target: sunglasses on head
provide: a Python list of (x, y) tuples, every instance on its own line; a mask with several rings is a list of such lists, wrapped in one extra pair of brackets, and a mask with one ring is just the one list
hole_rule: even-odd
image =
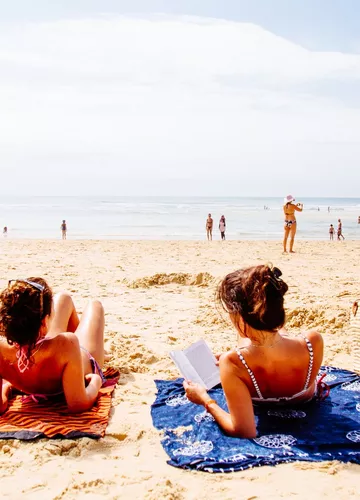
[(8, 287), (10, 287), (12, 282), (13, 283), (17, 282), (20, 283), (24, 283), (29, 285), (36, 289), (40, 292), (40, 317), (42, 316), (43, 310), (43, 293), (45, 289), (46, 288), (42, 285), (36, 282), (30, 280), (22, 279), (13, 279), (8, 281)]
[(43, 292), (45, 288), (44, 286), (36, 282), (24, 279), (13, 279), (8, 281), (8, 286), (12, 285), (11, 284), (11, 283), (16, 282), (25, 283), (35, 288), (41, 292)]

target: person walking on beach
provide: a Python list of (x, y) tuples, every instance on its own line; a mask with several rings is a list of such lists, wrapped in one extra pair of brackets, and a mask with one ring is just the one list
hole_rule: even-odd
[(342, 237), (343, 241), (345, 239), (342, 233), (342, 224), (341, 219), (338, 219), (337, 237), (337, 240), (340, 241)]
[(225, 234), (226, 224), (225, 217), (223, 214), (220, 219), (219, 225), (219, 229), (221, 234), (221, 240), (225, 240)]
[(334, 227), (331, 223), (330, 226), (329, 231), (330, 241), (333, 241), (334, 239)]
[(212, 241), (212, 234), (213, 224), (213, 220), (210, 213), (209, 212), (206, 222), (206, 227), (207, 239)]
[(7, 237), (8, 229), (6, 225), (3, 229), (3, 236), (6, 237)]
[(67, 232), (67, 227), (66, 220), (63, 220), (61, 225), (62, 239), (65, 240), (66, 240)]
[(295, 211), (303, 212), (303, 204), (301, 203), (294, 204), (295, 199), (292, 195), (288, 195), (288, 196), (284, 198), (284, 204), (283, 209), (285, 216), (284, 234), (284, 238), (283, 243), (284, 253), (287, 253), (287, 241), (290, 234), (290, 253), (294, 253), (293, 248), (294, 242), (297, 226), (295, 215)]

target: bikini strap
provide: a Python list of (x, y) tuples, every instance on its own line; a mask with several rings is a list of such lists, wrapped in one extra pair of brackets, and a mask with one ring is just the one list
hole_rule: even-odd
[[(23, 373), (30, 368), (31, 363), (31, 359), (29, 358), (29, 354), (26, 350), (26, 346), (17, 346), (17, 348), (16, 357), (18, 361), (17, 363), (19, 372)], [(36, 346), (38, 349), (32, 353), (31, 354), (31, 355), (35, 353), (47, 339), (45, 337), (41, 337), (35, 344), (35, 348)]]
[(239, 358), (245, 367), (248, 372), (253, 384), (259, 398), (260, 399), (264, 399), (260, 390), (257, 382), (255, 378), (254, 374), (248, 365), (246, 361), (243, 356), (239, 347), (237, 347), (236, 350), (237, 353)]
[(308, 371), (304, 388), (304, 391), (308, 389), (309, 384), (312, 372), (313, 364), (314, 357), (312, 344), (308, 338), (304, 337), (307, 347), (309, 351), (309, 357), (310, 355)]

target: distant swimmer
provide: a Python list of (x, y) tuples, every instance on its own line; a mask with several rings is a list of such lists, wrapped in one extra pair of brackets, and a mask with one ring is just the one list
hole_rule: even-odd
[(62, 234), (62, 239), (65, 240), (66, 240), (67, 234), (67, 227), (66, 220), (63, 220), (61, 226), (60, 226)]
[(328, 211), (330, 214), (330, 206), (328, 206)]
[(337, 237), (337, 240), (340, 241), (342, 237), (343, 241), (345, 239), (342, 233), (342, 224), (341, 219), (338, 219)]
[(3, 229), (3, 236), (6, 237), (7, 237), (8, 231), (8, 229), (6, 225)]
[(220, 219), (219, 225), (219, 229), (221, 234), (221, 239), (224, 240), (225, 240), (225, 236), (226, 224), (225, 216), (223, 214)]
[(287, 251), (287, 241), (290, 234), (290, 253), (294, 253), (293, 248), (295, 236), (297, 228), (296, 218), (295, 215), (295, 211), (303, 212), (303, 204), (301, 203), (294, 204), (295, 199), (292, 195), (288, 195), (284, 200), (284, 204), (283, 209), (285, 215), (284, 236), (283, 245), (285, 254)]
[(209, 212), (206, 222), (206, 228), (207, 238), (208, 240), (212, 240), (213, 221), (213, 220), (210, 213)]
[(331, 223), (330, 225), (329, 232), (330, 240), (334, 240), (334, 231), (335, 233), (334, 227)]

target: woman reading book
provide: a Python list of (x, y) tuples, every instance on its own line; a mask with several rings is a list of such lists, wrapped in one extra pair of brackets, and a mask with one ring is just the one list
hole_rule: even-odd
[(41, 278), (29, 278), (9, 281), (8, 287), (0, 293), (0, 387), (1, 391), (0, 414), (6, 411), (12, 386), (23, 393), (31, 395), (34, 399), (45, 398), (63, 393), (65, 397), (69, 411), (75, 413), (90, 409), (96, 400), (104, 378), (101, 369), (104, 359), (103, 335), (104, 331), (104, 309), (99, 301), (91, 301), (84, 311), (80, 321), (70, 294), (62, 293), (55, 296), (54, 301), (52, 292), (46, 281)]
[(289, 338), (283, 328), (285, 321), (284, 296), (288, 289), (287, 285), (281, 278), (281, 270), (265, 265), (259, 265), (228, 274), (219, 286), (218, 299), (229, 315), (238, 335), (240, 346), (219, 356), (220, 376), (229, 411), (224, 410), (211, 398), (203, 387), (188, 380), (183, 382), (188, 399), (195, 404), (203, 405), (214, 418), (220, 427), (229, 435), (246, 438), (256, 437), (256, 429), (253, 404), (299, 404), (307, 402), (314, 398), (317, 392), (316, 378), (323, 358), (323, 337), (316, 331), (308, 331), (298, 338)]

